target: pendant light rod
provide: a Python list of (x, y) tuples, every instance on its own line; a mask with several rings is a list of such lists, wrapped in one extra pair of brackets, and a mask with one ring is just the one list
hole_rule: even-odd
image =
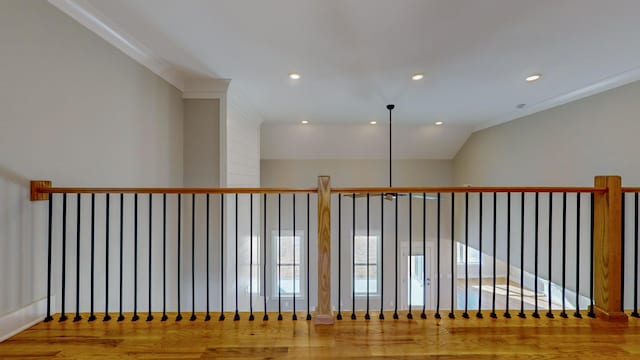
[(389, 187), (392, 187), (392, 111), (395, 107), (395, 105), (393, 104), (389, 104), (385, 107), (389, 110)]

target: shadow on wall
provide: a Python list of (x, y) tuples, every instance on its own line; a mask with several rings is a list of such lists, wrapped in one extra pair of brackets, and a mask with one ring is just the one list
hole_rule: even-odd
[(20, 309), (44, 297), (46, 288), (46, 236), (42, 229), (46, 229), (46, 202), (32, 203), (29, 199), (30, 185), (28, 179), (0, 165), (0, 250), (0, 286), (3, 290), (0, 294), (0, 316)]

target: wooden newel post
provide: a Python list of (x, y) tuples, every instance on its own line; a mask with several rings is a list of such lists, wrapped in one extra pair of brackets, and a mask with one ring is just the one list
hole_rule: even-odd
[(329, 176), (318, 176), (318, 234), (317, 238), (318, 244), (318, 297), (315, 315), (315, 324), (334, 324), (334, 319), (331, 304), (331, 203), (330, 180)]
[(594, 305), (594, 311), (597, 317), (617, 321), (627, 321), (628, 319), (622, 308), (622, 241), (622, 192), (620, 176), (596, 176), (595, 181), (595, 188), (607, 188), (606, 192), (595, 193), (594, 198)]

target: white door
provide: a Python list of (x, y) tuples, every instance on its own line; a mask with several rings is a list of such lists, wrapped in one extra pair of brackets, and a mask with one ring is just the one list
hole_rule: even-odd
[(435, 297), (434, 291), (432, 287), (432, 277), (434, 260), (431, 254), (433, 253), (430, 246), (426, 246), (426, 259), (422, 252), (422, 244), (415, 243), (412, 247), (412, 255), (407, 248), (402, 249), (401, 266), (401, 309), (408, 309), (410, 304), (413, 311), (421, 311), (424, 304), (426, 309), (434, 309), (435, 305), (434, 301)]

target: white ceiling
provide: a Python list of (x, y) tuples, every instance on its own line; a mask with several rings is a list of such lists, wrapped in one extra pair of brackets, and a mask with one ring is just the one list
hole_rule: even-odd
[[(632, 0), (231, 0), (49, 0), (57, 6), (63, 3), (83, 6), (83, 10), (111, 25), (126, 39), (136, 43), (186, 77), (226, 78), (269, 123), (295, 123), (305, 119), (315, 123), (364, 123), (372, 120), (383, 121), (387, 118), (386, 103), (395, 103), (394, 122), (422, 125), (440, 121), (466, 133), (640, 79), (640, 1)], [(534, 73), (543, 73), (542, 81), (527, 84), (523, 78)], [(412, 82), (410, 76), (417, 72), (425, 72), (425, 80)], [(303, 75), (299, 82), (288, 79), (287, 74), (294, 71)], [(524, 109), (516, 109), (516, 104), (528, 104)]]

